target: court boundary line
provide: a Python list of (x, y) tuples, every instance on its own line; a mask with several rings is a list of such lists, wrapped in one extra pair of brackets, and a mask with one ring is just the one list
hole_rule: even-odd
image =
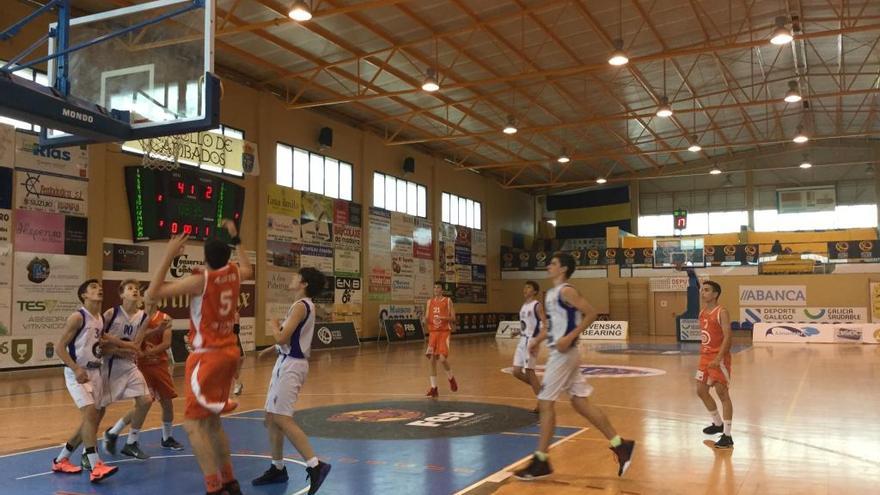
[[(529, 459), (534, 454), (529, 454), (498, 470), (459, 491), (454, 493), (453, 495), (464, 495), (468, 492), (479, 487), (489, 481), (500, 473), (506, 472), (515, 466)], [(589, 427), (580, 427), (578, 431), (572, 433), (551, 444), (548, 450), (551, 450), (561, 444), (572, 439), (577, 436), (589, 430)], [(571, 427), (558, 426), (555, 428), (569, 428)], [(506, 476), (502, 481), (506, 480), (510, 476)]]
[[(19, 455), (38, 452), (44, 450), (48, 450), (57, 447), (57, 443), (43, 447), (28, 450), (9, 453), (1, 455), (0, 458), (4, 458)], [(262, 411), (262, 409), (250, 409), (248, 410), (238, 411), (226, 416), (221, 416), (221, 418), (235, 416), (256, 411)], [(162, 426), (139, 430), (141, 433), (163, 429)], [(102, 440), (103, 436), (99, 436), (96, 440), (96, 446)], [(182, 426), (183, 422), (178, 423), (173, 423), (172, 426)], [(120, 435), (120, 437), (124, 436), (127, 437), (128, 433), (123, 435)]]

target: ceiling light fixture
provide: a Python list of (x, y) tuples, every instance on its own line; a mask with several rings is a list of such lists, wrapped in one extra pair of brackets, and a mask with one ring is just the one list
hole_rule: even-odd
[(563, 149), (561, 154), (557, 159), (558, 163), (565, 164), (565, 163), (569, 163), (571, 160), (565, 149)]
[(547, 223), (555, 227), (556, 227), (557, 223), (558, 222), (554, 219), (550, 219), (546, 220)]
[(687, 148), (691, 152), (698, 152), (702, 150), (702, 148), (699, 143), (698, 140), (697, 135), (692, 135), (690, 141), (691, 145)]
[(793, 37), (790, 29), (786, 27), (786, 17), (782, 16), (775, 17), (775, 26), (771, 35), (770, 42), (775, 45), (784, 45), (790, 43), (793, 39)]
[(799, 168), (804, 169), (808, 169), (812, 168), (812, 164), (809, 162), (808, 155), (804, 153), (804, 158), (802, 162), (800, 163)]
[(718, 175), (722, 174), (722, 170), (720, 168), (716, 167), (714, 167), (709, 173), (712, 175)]
[(516, 119), (512, 116), (508, 116), (506, 125), (503, 130), (504, 133), (510, 135), (516, 134), (518, 131), (516, 124)]
[(304, 0), (296, 0), (290, 10), (288, 16), (292, 19), (299, 22), (304, 22), (309, 20), (312, 18), (312, 14), (311, 10)]
[(785, 95), (784, 100), (789, 103), (794, 103), (798, 102), (802, 100), (801, 94), (799, 90), (798, 83), (796, 80), (788, 81), (789, 88)]
[(656, 113), (657, 117), (667, 118), (672, 116), (673, 112), (671, 107), (669, 103), (668, 97), (664, 95), (661, 99), (660, 104)]
[(440, 88), (436, 72), (433, 68), (428, 68), (426, 72), (426, 76), (424, 81), (421, 87), (424, 91), (429, 92), (437, 92)]
[(599, 177), (596, 181), (597, 184), (604, 184), (608, 181), (604, 178)]
[(809, 141), (809, 137), (804, 133), (803, 125), (798, 125), (796, 134), (793, 138), (793, 143), (801, 144), (805, 143)]
[(623, 40), (619, 38), (614, 40), (613, 41), (614, 49), (611, 54), (608, 60), (608, 63), (613, 66), (621, 66), (625, 65), (630, 61), (623, 49)]

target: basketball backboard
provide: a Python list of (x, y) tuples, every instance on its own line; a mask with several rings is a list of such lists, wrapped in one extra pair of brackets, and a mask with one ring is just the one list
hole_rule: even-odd
[(653, 265), (655, 268), (666, 267), (673, 267), (678, 265), (694, 267), (700, 267), (705, 266), (704, 247), (704, 238), (662, 238), (654, 240), (654, 252)]
[(214, 75), (214, 32), (215, 0), (158, 0), (69, 19), (69, 0), (52, 0), (57, 3), (58, 21), (49, 24), (48, 55), (34, 61), (17, 63), (17, 67), (27, 67), (43, 61), (48, 63), (48, 79), (54, 91), (24, 85), (17, 79), (5, 79), (3, 89), (19, 101), (3, 101), (3, 107), (17, 116), (42, 126), (41, 144), (55, 146), (104, 141), (122, 141), (207, 130), (219, 126), (220, 81)]

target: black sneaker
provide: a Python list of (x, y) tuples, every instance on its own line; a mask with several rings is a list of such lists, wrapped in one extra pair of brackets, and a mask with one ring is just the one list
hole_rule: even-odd
[(252, 480), (252, 485), (257, 486), (271, 484), (285, 483), (289, 480), (286, 466), (279, 470), (274, 464), (259, 477)]
[(320, 461), (318, 465), (312, 468), (306, 468), (307, 474), (307, 479), (310, 483), (310, 487), (307, 495), (314, 495), (323, 483), (331, 470), (331, 465)]
[(239, 482), (235, 480), (230, 481), (230, 482), (223, 484), (222, 490), (224, 494), (229, 495), (243, 495), (241, 489)]
[(717, 449), (729, 449), (733, 448), (734, 444), (731, 436), (722, 434), (721, 438), (713, 445)]
[(127, 443), (121, 450), (120, 453), (127, 456), (132, 457), (143, 460), (148, 459), (150, 456), (143, 452), (139, 447), (138, 441), (130, 444)]
[(544, 478), (551, 475), (553, 471), (548, 460), (542, 461), (534, 454), (531, 461), (527, 467), (514, 472), (514, 477), (520, 480), (529, 481)]
[(702, 430), (704, 434), (708, 435), (712, 435), (720, 433), (724, 432), (723, 431), (723, 425), (717, 425), (713, 424), (707, 427)]
[(161, 441), (161, 448), (176, 451), (182, 451), (184, 448), (182, 444), (181, 444), (172, 437), (167, 438)]
[(104, 447), (107, 452), (112, 455), (116, 455), (116, 449), (118, 437), (120, 435), (110, 433), (110, 429), (107, 429), (104, 434)]
[(610, 448), (617, 458), (619, 466), (618, 476), (622, 476), (627, 471), (630, 465), (632, 458), (635, 445), (635, 442), (630, 440), (623, 440), (620, 446)]

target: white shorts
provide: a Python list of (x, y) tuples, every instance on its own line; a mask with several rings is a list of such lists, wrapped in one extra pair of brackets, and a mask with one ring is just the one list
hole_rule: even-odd
[(516, 349), (513, 361), (513, 366), (515, 367), (534, 370), (537, 363), (537, 355), (529, 354), (528, 347), (530, 339), (526, 337), (521, 337)]
[(308, 374), (309, 364), (307, 360), (294, 358), (286, 355), (282, 355), (278, 357), (271, 376), (265, 407), (265, 412), (286, 416), (293, 416), (298, 396)]
[(540, 400), (555, 401), (563, 391), (574, 397), (588, 397), (592, 394), (593, 388), (581, 373), (580, 368), (580, 356), (576, 346), (563, 353), (552, 350), (545, 367), (541, 389), (537, 398)]
[(99, 408), (103, 407), (102, 403), (104, 388), (104, 380), (100, 368), (85, 368), (88, 375), (89, 381), (85, 383), (81, 383), (77, 382), (75, 372), (71, 369), (65, 366), (64, 371), (65, 380), (68, 391), (78, 409), (91, 405), (93, 405)]
[(106, 384), (105, 390), (104, 401), (102, 407), (106, 407), (109, 404), (127, 399), (132, 399), (144, 396), (150, 397), (151, 395), (145, 379), (142, 373), (131, 360), (115, 359), (107, 359), (102, 367)]

